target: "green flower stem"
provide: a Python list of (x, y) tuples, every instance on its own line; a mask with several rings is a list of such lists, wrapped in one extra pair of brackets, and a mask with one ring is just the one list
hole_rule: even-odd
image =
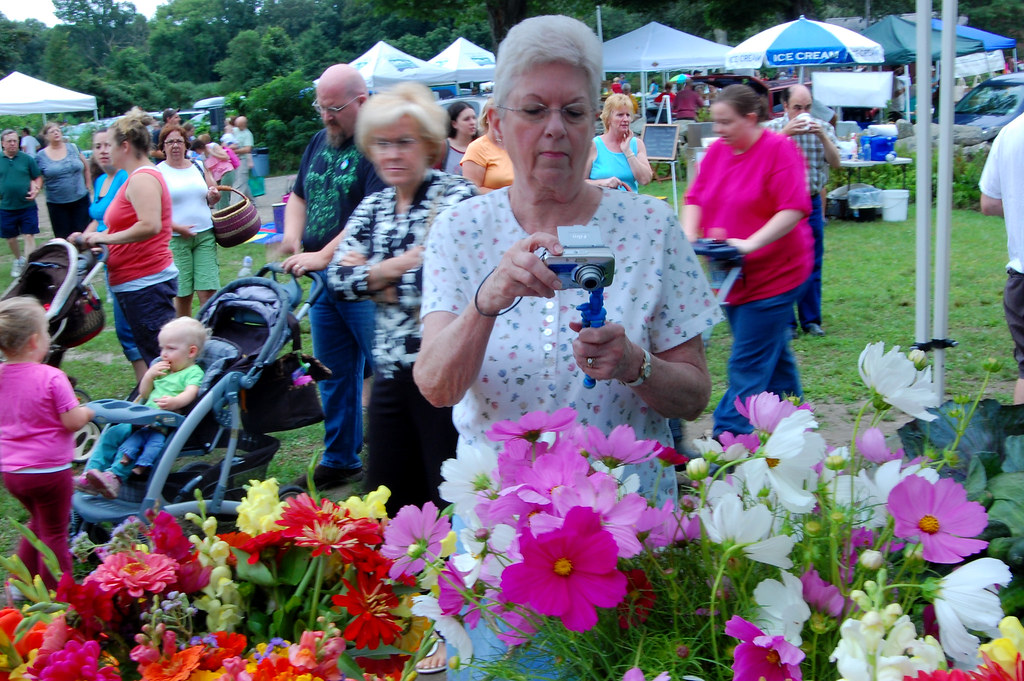
[(296, 588), (294, 595), (297, 598), (301, 599), (307, 588), (319, 561), (311, 561), (306, 571)]
[(991, 379), (992, 372), (986, 371), (982, 385), (972, 403), (966, 417), (958, 421), (956, 429), (956, 435), (953, 442), (949, 446), (947, 451), (953, 452), (957, 450), (960, 441), (966, 431), (967, 427), (973, 419), (974, 415)]
[(311, 602), (312, 606), (310, 610), (308, 622), (308, 629), (313, 630), (319, 610), (319, 602), (325, 567), (325, 563), (327, 556), (323, 554), (317, 557), (316, 564), (316, 576), (313, 588), (313, 597)]
[(713, 659), (719, 659), (718, 642), (718, 637), (714, 632), (718, 632), (716, 621), (716, 615), (717, 595), (722, 582), (728, 561), (739, 548), (736, 544), (726, 549), (715, 575), (715, 579), (712, 586), (708, 615), (709, 619), (710, 630), (713, 634), (710, 636), (712, 647)]

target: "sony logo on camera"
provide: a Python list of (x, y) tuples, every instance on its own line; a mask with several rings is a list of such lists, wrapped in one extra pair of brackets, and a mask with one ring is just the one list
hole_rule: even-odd
[(589, 291), (599, 288), (604, 288), (612, 283), (614, 272), (614, 256), (610, 248), (602, 243), (600, 231), (596, 226), (557, 226), (558, 238), (563, 247), (563, 254), (557, 257), (545, 251), (539, 255), (549, 269), (556, 273), (564, 288), (581, 288)]

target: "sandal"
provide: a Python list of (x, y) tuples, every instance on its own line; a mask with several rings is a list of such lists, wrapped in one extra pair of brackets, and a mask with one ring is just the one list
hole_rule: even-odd
[[(415, 669), (419, 675), (428, 675), (435, 674), (447, 671), (447, 653), (445, 643), (443, 639), (437, 638), (433, 640), (427, 653), (422, 660), (417, 663)], [(433, 658), (439, 655), (442, 657), (442, 664), (435, 666), (423, 666), (429, 661), (433, 662)]]

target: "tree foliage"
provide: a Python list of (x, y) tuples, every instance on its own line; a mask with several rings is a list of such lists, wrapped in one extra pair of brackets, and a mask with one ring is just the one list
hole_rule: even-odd
[(128, 1), (110, 0), (54, 0), (55, 15), (64, 22), (68, 32), (68, 42), (94, 67), (102, 66), (107, 57), (118, 49), (145, 44), (147, 29), (145, 17), (137, 13), (134, 4)]

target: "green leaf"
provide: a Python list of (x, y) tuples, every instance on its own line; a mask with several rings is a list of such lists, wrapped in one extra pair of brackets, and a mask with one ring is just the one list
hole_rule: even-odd
[(999, 595), (1004, 612), (1008, 616), (1015, 616), (1019, 617), (1024, 616), (1024, 580), (1016, 576), (1006, 587), (1000, 590)]
[(365, 681), (365, 678), (361, 669), (356, 663), (353, 657), (352, 657), (346, 652), (341, 655), (338, 659), (338, 666), (344, 673), (347, 678), (355, 679), (358, 681)]
[(1008, 530), (1010, 535), (1020, 535), (1024, 536), (1024, 504), (1017, 500), (1009, 499), (997, 499), (992, 505), (988, 512), (989, 524), (998, 523), (1005, 525)]
[(1006, 473), (990, 478), (988, 484), (988, 490), (996, 500), (1014, 500), (1020, 498), (1020, 492), (1024, 487), (1024, 472), (1017, 473)]
[(1006, 438), (1004, 442), (1004, 456), (1002, 466), (1002, 470), (1007, 473), (1024, 471), (1024, 436), (1016, 435), (1011, 435)]
[(986, 492), (988, 477), (980, 460), (972, 459), (968, 465), (968, 470), (967, 477), (964, 484), (967, 492), (968, 499), (978, 501), (982, 494)]
[(248, 563), (249, 554), (237, 548), (231, 548), (237, 559), (236, 570), (239, 578), (263, 586), (273, 586), (275, 582), (274, 578), (268, 567), (261, 562), (253, 564)]
[(280, 583), (295, 586), (299, 584), (309, 565), (310, 557), (310, 552), (304, 550), (290, 549), (285, 555), (281, 563), (278, 576)]

